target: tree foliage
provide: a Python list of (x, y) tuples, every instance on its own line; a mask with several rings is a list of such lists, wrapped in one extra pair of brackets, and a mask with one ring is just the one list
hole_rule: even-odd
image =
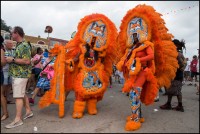
[(10, 32), (10, 28), (11, 29), (13, 28), (11, 26), (7, 26), (6, 22), (5, 21), (1, 19), (1, 30), (6, 30), (4, 31)]

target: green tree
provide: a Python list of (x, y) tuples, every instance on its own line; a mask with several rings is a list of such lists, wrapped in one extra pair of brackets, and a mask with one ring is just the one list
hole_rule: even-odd
[(7, 26), (6, 22), (5, 21), (1, 19), (1, 30), (6, 30), (4, 31), (10, 32), (10, 28), (11, 29), (13, 28), (11, 26)]

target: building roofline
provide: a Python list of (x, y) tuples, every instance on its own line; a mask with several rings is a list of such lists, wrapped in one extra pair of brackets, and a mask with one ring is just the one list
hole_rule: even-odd
[(70, 42), (67, 40), (61, 39), (49, 37), (50, 40), (59, 41), (66, 42)]

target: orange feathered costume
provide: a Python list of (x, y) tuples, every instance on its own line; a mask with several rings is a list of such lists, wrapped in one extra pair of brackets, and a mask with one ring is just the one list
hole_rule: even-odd
[(124, 17), (121, 24), (118, 39), (119, 47), (121, 54), (120, 53), (121, 58), (117, 65), (117, 69), (120, 71), (123, 71), (125, 80), (124, 86), (122, 90), (124, 92), (129, 92), (129, 95), (131, 103), (132, 115), (128, 116), (126, 125), (124, 129), (130, 131), (139, 129), (144, 119), (141, 115), (141, 105), (140, 101), (146, 105), (152, 104), (154, 101), (154, 99), (157, 95), (158, 89), (164, 86), (168, 88), (171, 84), (171, 80), (174, 79), (176, 71), (178, 67), (178, 63), (176, 58), (178, 54), (175, 46), (172, 41), (173, 35), (168, 33), (168, 29), (165, 27), (165, 23), (160, 14), (155, 11), (153, 7), (145, 5), (139, 5), (134, 8), (128, 11)]
[(116, 41), (117, 35), (117, 30), (114, 24), (105, 16), (101, 14), (96, 13), (84, 17), (78, 25), (78, 29), (76, 34), (74, 38), (65, 46), (57, 45), (50, 51), (57, 55), (56, 61), (54, 65), (55, 71), (55, 75), (51, 82), (51, 89), (44, 94), (39, 103), (40, 109), (50, 105), (52, 103), (59, 104), (59, 117), (64, 117), (64, 109), (65, 91), (74, 90), (76, 99), (74, 103), (74, 109), (72, 117), (75, 118), (82, 118), (85, 107), (87, 102), (88, 113), (93, 115), (97, 113), (96, 105), (98, 101), (102, 99), (103, 95), (107, 88), (109, 82), (109, 78), (112, 73), (112, 66), (115, 61), (116, 63), (117, 51), (117, 45)]

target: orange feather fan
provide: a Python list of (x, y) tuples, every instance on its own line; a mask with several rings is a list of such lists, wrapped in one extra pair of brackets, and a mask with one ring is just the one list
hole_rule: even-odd
[[(105, 16), (101, 14), (99, 14), (95, 13), (97, 14), (92, 14), (84, 17), (84, 18), (81, 19), (81, 21), (78, 26), (78, 30), (75, 36), (73, 41), (72, 41), (75, 46), (79, 45), (79, 47), (81, 50), (81, 54), (80, 54), (78, 67), (82, 70), (77, 76), (75, 84), (76, 88), (73, 88), (78, 92), (79, 92), (82, 97), (86, 98), (89, 96), (94, 95), (98, 96), (98, 94), (101, 95), (104, 93), (107, 87), (109, 80), (110, 75), (111, 77), (112, 71), (112, 66), (117, 56), (117, 45), (116, 41), (117, 35), (117, 30), (114, 24)], [(107, 33), (106, 37), (107, 37), (106, 43), (103, 47), (97, 48), (99, 49), (95, 48), (93, 49), (99, 52), (99, 57), (104, 58), (103, 64), (102, 62), (103, 61), (99, 58), (96, 63), (96, 65), (90, 68), (87, 68), (84, 64), (84, 54), (85, 50), (83, 46), (87, 43), (86, 42), (83, 38), (84, 33), (88, 25), (95, 21), (97, 21), (100, 20), (105, 24), (107, 29)], [(82, 83), (84, 71), (93, 71), (96, 70), (98, 71), (100, 76), (99, 76), (102, 81), (103, 79), (103, 85), (102, 90), (98, 90), (97, 92), (89, 92), (91, 93), (86, 92), (82, 85)]]
[[(92, 96), (97, 98), (97, 100), (101, 100), (109, 82), (109, 78), (112, 73), (112, 65), (116, 60), (117, 55), (118, 57), (117, 50), (117, 45), (116, 41), (117, 35), (117, 30), (114, 24), (105, 16), (101, 14), (93, 14), (86, 16), (82, 19), (78, 26), (78, 30), (74, 38), (67, 43), (66, 46), (59, 45), (55, 45), (55, 47), (50, 51), (57, 56), (54, 66), (54, 77), (51, 82), (50, 90), (46, 92), (44, 96), (40, 99), (39, 103), (39, 107), (42, 108), (49, 106), (52, 102), (59, 105), (59, 117), (64, 117), (64, 109), (65, 91), (74, 90), (80, 94), (84, 98), (88, 98), (86, 97)], [(99, 57), (104, 59), (103, 64), (100, 58), (94, 67), (89, 69), (85, 66), (83, 62), (84, 58), (84, 46), (86, 42), (83, 38), (84, 33), (88, 25), (94, 21), (100, 20), (106, 25), (107, 31), (106, 38), (106, 44), (99, 48), (94, 49), (99, 52)], [(102, 80), (103, 85), (99, 91), (95, 92), (86, 92), (82, 85), (84, 73), (84, 71), (91, 71), (95, 71), (94, 70), (98, 71), (100, 79)], [(73, 60), (78, 57), (77, 61)]]
[[(164, 20), (161, 18), (161, 14), (156, 12), (154, 8), (151, 6), (145, 5), (139, 5), (132, 9), (127, 12), (127, 13), (124, 17), (121, 24), (120, 29), (118, 40), (118, 43), (120, 47), (118, 47), (120, 54), (119, 54), (121, 58), (118, 64), (117, 63), (117, 67), (121, 72), (122, 70), (122, 66), (126, 57), (124, 56), (128, 54), (127, 47), (127, 32), (128, 24), (134, 17), (138, 17), (143, 19), (146, 23), (148, 28), (148, 34), (147, 41), (153, 43), (153, 48), (155, 56), (154, 59), (153, 63), (151, 67), (150, 66), (151, 70), (148, 74), (149, 74), (148, 78), (146, 78), (150, 80), (144, 85), (142, 92), (141, 97), (142, 102), (148, 105), (154, 102), (154, 99), (157, 94), (158, 88), (164, 87), (162, 86), (168, 87), (171, 85), (171, 81), (175, 78), (177, 68), (178, 68), (177, 56), (178, 54), (176, 50), (176, 47), (172, 41), (173, 35), (169, 33), (168, 34), (168, 29), (166, 28)], [(128, 91), (129, 90), (125, 88), (131, 87), (131, 82), (127, 79), (128, 75), (124, 74), (125, 79), (127, 83), (126, 82), (124, 86), (124, 90)], [(149, 96), (147, 95), (152, 94)], [(126, 84), (127, 87), (125, 87)]]

